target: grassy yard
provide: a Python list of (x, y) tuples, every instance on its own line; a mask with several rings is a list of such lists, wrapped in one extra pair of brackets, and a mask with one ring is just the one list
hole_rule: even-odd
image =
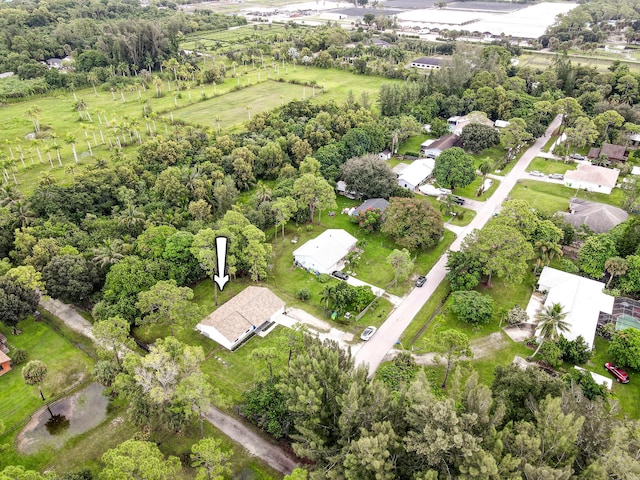
[(558, 161), (551, 159), (544, 158), (540, 157), (535, 157), (530, 163), (526, 171), (529, 172), (536, 170), (546, 174), (565, 174), (567, 171), (576, 169), (576, 163), (565, 163), (562, 161)]
[(480, 187), (481, 187), (482, 183), (482, 177), (477, 175), (473, 182), (467, 186), (463, 188), (454, 188), (453, 193), (460, 196), (478, 201), (484, 201), (488, 198), (491, 197), (500, 184), (500, 181), (491, 178), (492, 184), (490, 188), (485, 191), (479, 196), (475, 195)]
[[(41, 360), (45, 362), (48, 368), (48, 375), (42, 385), (44, 395), (48, 399), (58, 396), (71, 387), (89, 378), (94, 362), (89, 356), (79, 350), (70, 342), (58, 334), (44, 322), (36, 322), (31, 318), (20, 323), (19, 327), (22, 332), (18, 337), (11, 334), (11, 330), (5, 327), (0, 327), (0, 331), (5, 334), (11, 347), (27, 350), (28, 360)], [(25, 385), (21, 372), (21, 366), (14, 366), (13, 370), (0, 377), (0, 417), (9, 429), (43, 406), (37, 387)]]
[(531, 180), (519, 180), (517, 184), (508, 195), (512, 198), (526, 200), (535, 208), (546, 213), (551, 214), (560, 211), (566, 211), (569, 205), (569, 199), (575, 197), (608, 204), (620, 207), (622, 202), (622, 197), (623, 193), (619, 188), (614, 189), (610, 195), (600, 193), (588, 192), (566, 187), (561, 185)]
[(430, 138), (434, 138), (432, 135), (422, 134), (420, 135), (416, 135), (409, 138), (399, 146), (398, 150), (398, 154), (402, 155), (409, 152), (419, 153), (421, 148), (421, 144), (426, 140)]
[[(640, 377), (631, 373), (631, 381), (627, 384), (621, 384), (613, 381), (613, 397), (619, 401), (623, 414), (635, 419), (640, 419), (640, 403), (637, 398), (640, 398)], [(590, 370), (605, 376), (612, 378), (611, 374), (604, 368), (604, 364), (613, 360), (608, 353), (608, 347), (609, 341), (597, 335), (594, 341), (594, 355), (585, 367)]]

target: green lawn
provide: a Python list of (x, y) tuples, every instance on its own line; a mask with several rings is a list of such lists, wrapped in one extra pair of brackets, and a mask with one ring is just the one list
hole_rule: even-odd
[[(79, 350), (71, 343), (53, 330), (44, 322), (37, 323), (31, 318), (18, 324), (23, 333), (17, 336), (12, 335), (10, 329), (2, 326), (0, 330), (6, 336), (11, 347), (21, 348), (27, 351), (29, 360), (41, 360), (45, 362), (48, 368), (48, 375), (42, 386), (44, 395), (48, 399), (58, 396), (71, 387), (89, 378), (94, 362), (90, 357)], [(13, 370), (0, 377), (0, 417), (9, 429), (41, 407), (43, 403), (35, 386), (29, 386), (25, 384), (21, 374), (21, 366), (15, 366)]]
[(485, 191), (479, 196), (475, 195), (480, 187), (481, 187), (482, 183), (482, 177), (477, 175), (473, 182), (467, 186), (463, 188), (454, 188), (453, 193), (460, 196), (478, 201), (484, 201), (492, 195), (498, 187), (501, 182), (492, 178), (492, 184), (490, 188)]
[(416, 135), (409, 138), (399, 146), (398, 150), (398, 154), (402, 155), (409, 152), (419, 153), (421, 148), (421, 144), (426, 140), (430, 138), (435, 138), (431, 135), (421, 134), (420, 135)]
[(405, 348), (409, 349), (422, 331), (426, 328), (427, 324), (438, 309), (445, 301), (450, 293), (449, 282), (446, 280), (440, 283), (434, 292), (420, 310), (403, 333), (400, 339)]
[[(640, 397), (640, 376), (632, 374), (635, 372), (630, 372), (631, 382), (627, 384), (621, 384), (613, 381), (613, 397), (619, 400), (623, 414), (635, 419), (640, 419), (640, 403), (638, 400)], [(611, 374), (604, 368), (604, 364), (613, 360), (608, 353), (608, 347), (609, 341), (597, 335), (594, 341), (594, 355), (585, 367), (590, 370), (605, 376), (605, 377), (612, 378)]]
[(567, 171), (576, 169), (576, 164), (572, 162), (573, 163), (565, 163), (562, 161), (558, 161), (551, 159), (544, 158), (540, 157), (535, 157), (530, 163), (526, 171), (529, 172), (536, 170), (546, 174), (557, 174), (555, 173), (565, 174)]
[(566, 211), (569, 205), (569, 198), (576, 197), (596, 202), (604, 203), (620, 207), (622, 203), (623, 193), (621, 189), (615, 188), (610, 195), (600, 193), (588, 192), (582, 190), (578, 190), (561, 185), (531, 180), (519, 180), (508, 196), (512, 198), (526, 200), (534, 207), (539, 210), (548, 214), (552, 214), (558, 211)]

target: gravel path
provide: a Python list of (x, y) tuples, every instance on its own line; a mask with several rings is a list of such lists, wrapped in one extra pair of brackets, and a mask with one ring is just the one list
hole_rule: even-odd
[(213, 425), (230, 438), (244, 447), (250, 454), (260, 458), (271, 467), (284, 474), (289, 474), (297, 467), (297, 462), (293, 459), (278, 446), (261, 437), (237, 420), (227, 415), (216, 408), (212, 407), (205, 412), (205, 418)]
[(92, 324), (81, 316), (72, 306), (55, 299), (49, 298), (45, 299), (43, 298), (40, 302), (40, 306), (63, 321), (67, 327), (74, 331), (83, 335), (95, 342), (97, 342), (92, 332)]

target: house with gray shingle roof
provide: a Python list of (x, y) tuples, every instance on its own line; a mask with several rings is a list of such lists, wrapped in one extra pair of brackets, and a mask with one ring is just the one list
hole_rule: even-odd
[(577, 198), (572, 198), (570, 202), (569, 212), (557, 212), (567, 222), (578, 228), (585, 224), (591, 231), (598, 233), (604, 233), (609, 231), (616, 226), (628, 219), (628, 213), (622, 209), (609, 205), (585, 200)]

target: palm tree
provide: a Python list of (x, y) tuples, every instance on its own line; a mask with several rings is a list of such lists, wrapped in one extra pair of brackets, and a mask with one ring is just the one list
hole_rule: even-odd
[(87, 80), (92, 84), (95, 96), (98, 96), (96, 88), (96, 84), (99, 80), (97, 74), (93, 71), (87, 74)]
[(260, 181), (256, 184), (256, 190), (255, 197), (259, 205), (263, 203), (272, 199), (272, 192), (270, 188), (266, 185)]
[(0, 207), (7, 207), (13, 205), (17, 201), (21, 200), (23, 197), (22, 193), (13, 185), (7, 183), (0, 187)]
[(320, 293), (320, 300), (325, 302), (325, 309), (329, 309), (329, 301), (334, 298), (334, 292), (335, 294), (334, 288), (330, 285), (326, 285)]
[(610, 257), (605, 263), (605, 269), (610, 276), (606, 285), (608, 289), (611, 282), (614, 277), (618, 277), (626, 274), (628, 269), (627, 261), (623, 258), (619, 257)]
[(32, 223), (35, 218), (34, 214), (30, 207), (30, 204), (25, 200), (20, 199), (15, 201), (10, 207), (10, 211), (15, 218), (15, 222), (14, 223), (16, 227), (25, 227)]
[(537, 255), (536, 260), (536, 264), (534, 273), (537, 273), (538, 268), (544, 266), (548, 266), (551, 261), (555, 258), (563, 255), (563, 252), (561, 246), (554, 242), (550, 242), (536, 241), (534, 247)]
[(37, 105), (33, 104), (27, 111), (27, 114), (32, 120), (34, 126), (35, 132), (35, 133), (39, 133), (40, 131), (39, 117), (42, 111), (42, 108)]
[(43, 402), (45, 399), (41, 388), (41, 384), (45, 379), (47, 375), (48, 371), (46, 364), (44, 362), (37, 360), (32, 360), (27, 363), (22, 369), (22, 373), (24, 380), (27, 385), (37, 385)]
[(144, 225), (146, 216), (142, 210), (130, 203), (129, 203), (125, 209), (121, 212), (118, 218), (119, 223), (130, 229), (135, 229), (139, 226)]
[(568, 314), (568, 312), (564, 312), (562, 304), (558, 303), (554, 303), (544, 307), (536, 316), (538, 323), (537, 330), (539, 331), (540, 343), (534, 353), (530, 358), (533, 358), (539, 351), (545, 340), (557, 341), (561, 333), (569, 331), (570, 324), (564, 320)]
[(103, 268), (114, 264), (121, 260), (125, 256), (121, 253), (122, 247), (122, 240), (108, 238), (103, 240), (103, 244), (100, 246), (93, 249), (94, 256), (92, 260)]
[(78, 158), (75, 145), (75, 138), (73, 134), (69, 133), (65, 136), (65, 143), (67, 143), (71, 145), (72, 150), (74, 158), (76, 164), (78, 164)]
[(40, 176), (38, 183), (40, 186), (50, 186), (58, 181), (57, 180), (51, 173), (52, 172), (42, 172)]

